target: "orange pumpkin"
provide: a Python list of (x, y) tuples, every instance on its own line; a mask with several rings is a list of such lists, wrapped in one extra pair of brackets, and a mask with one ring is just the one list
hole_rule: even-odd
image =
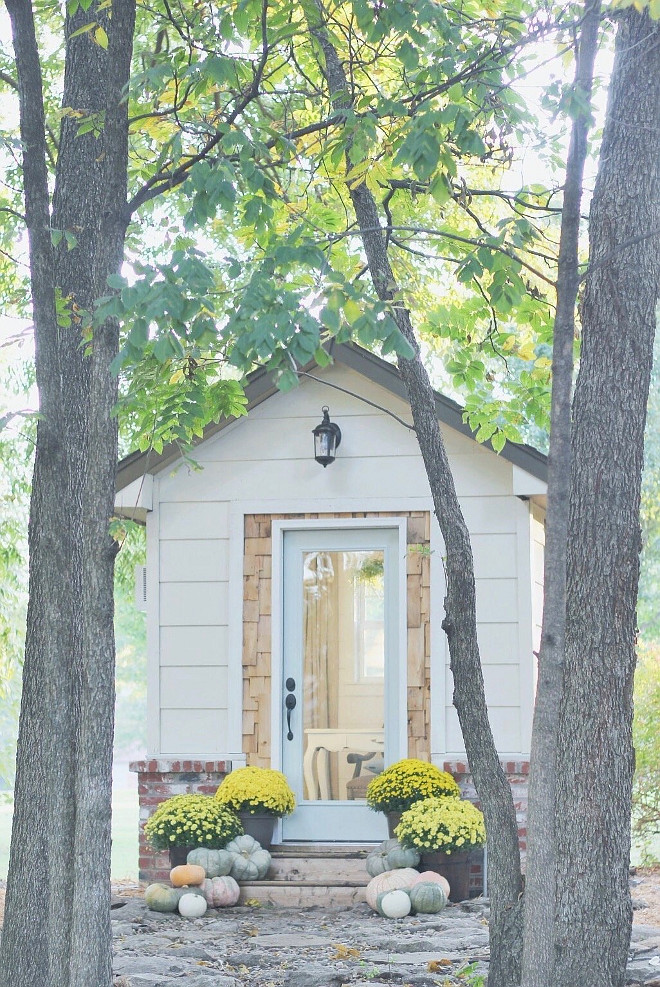
[(204, 868), (198, 865), (190, 864), (175, 866), (170, 873), (170, 881), (174, 887), (193, 886), (201, 885), (206, 876)]

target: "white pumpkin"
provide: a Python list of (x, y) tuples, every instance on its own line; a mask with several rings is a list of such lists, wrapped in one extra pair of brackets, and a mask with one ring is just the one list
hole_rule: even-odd
[(207, 904), (206, 900), (201, 894), (185, 893), (180, 898), (178, 904), (178, 910), (183, 917), (190, 918), (197, 918), (203, 916), (207, 910)]
[(381, 915), (388, 918), (400, 918), (409, 914), (412, 906), (410, 898), (407, 892), (401, 889), (386, 892), (380, 895), (378, 899), (378, 909)]
[(418, 871), (411, 868), (401, 868), (387, 871), (372, 878), (367, 886), (365, 895), (367, 904), (376, 912), (378, 895), (388, 891), (402, 889), (407, 889), (418, 876)]

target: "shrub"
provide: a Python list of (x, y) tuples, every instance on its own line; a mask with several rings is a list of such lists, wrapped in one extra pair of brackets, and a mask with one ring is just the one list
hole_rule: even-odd
[(223, 780), (216, 793), (216, 799), (237, 812), (271, 815), (277, 817), (290, 814), (295, 808), (295, 797), (284, 774), (273, 769), (250, 766), (234, 770)]
[(406, 758), (392, 764), (370, 782), (365, 795), (370, 808), (386, 813), (403, 811), (419, 800), (434, 796), (440, 796), (456, 798), (460, 797), (460, 790), (452, 775), (427, 762), (412, 758)]
[(647, 862), (658, 858), (657, 838), (660, 834), (660, 732), (657, 727), (660, 720), (660, 645), (647, 646), (640, 649), (635, 682), (635, 713), (633, 727), (633, 737), (636, 755), (636, 769), (633, 787), (632, 829), (634, 841)]
[(175, 796), (160, 804), (145, 825), (145, 834), (153, 848), (159, 850), (183, 846), (203, 846), (209, 848), (222, 848), (235, 837), (244, 833), (240, 821), (234, 812), (216, 801), (213, 796), (192, 794)]

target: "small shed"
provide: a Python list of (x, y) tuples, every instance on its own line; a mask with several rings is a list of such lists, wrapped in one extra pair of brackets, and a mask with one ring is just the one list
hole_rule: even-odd
[[(275, 838), (281, 842), (362, 842), (386, 837), (385, 824), (369, 811), (363, 798), (367, 782), (384, 766), (406, 755), (428, 759), (453, 772), (469, 793), (471, 780), (452, 696), (447, 644), (443, 630), (444, 549), (403, 386), (395, 366), (354, 345), (335, 345), (331, 366), (308, 368), (296, 389), (282, 394), (265, 372), (255, 372), (248, 385), (249, 415), (209, 426), (194, 452), (195, 468), (172, 446), (159, 455), (131, 454), (118, 467), (117, 512), (145, 523), (147, 531), (148, 755), (132, 766), (139, 774), (142, 821), (168, 793), (213, 790), (227, 771), (247, 763), (283, 769), (296, 793), (299, 807), (281, 823)], [(541, 619), (546, 458), (531, 447), (508, 444), (500, 455), (474, 440), (456, 403), (437, 393), (437, 414), (473, 545), (477, 585), (479, 635), (488, 704), (497, 747), (515, 791), (523, 849), (529, 748)], [(325, 469), (314, 459), (312, 434), (325, 406), (342, 433), (335, 461)], [(142, 877), (155, 874), (155, 861), (143, 845), (140, 860)]]

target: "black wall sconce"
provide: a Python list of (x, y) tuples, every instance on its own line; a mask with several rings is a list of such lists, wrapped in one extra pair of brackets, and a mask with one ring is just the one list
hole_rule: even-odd
[(325, 468), (335, 460), (336, 451), (341, 442), (341, 430), (337, 424), (330, 421), (329, 414), (329, 409), (326, 405), (322, 407), (323, 417), (322, 422), (313, 429), (315, 454), (315, 460)]

